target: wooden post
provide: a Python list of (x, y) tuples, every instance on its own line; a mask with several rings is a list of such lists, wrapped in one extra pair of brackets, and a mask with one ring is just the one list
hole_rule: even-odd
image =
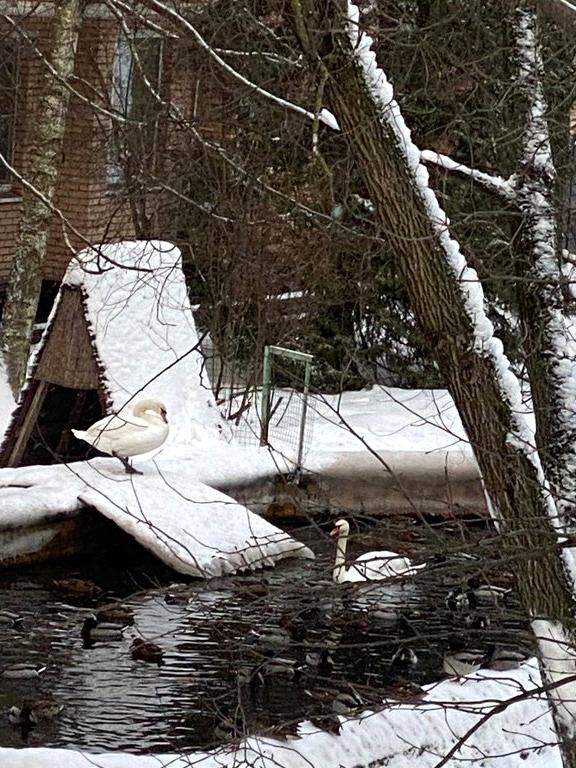
[(48, 389), (48, 383), (44, 381), (38, 381), (29, 406), (25, 414), (15, 443), (11, 451), (6, 464), (9, 467), (13, 467), (18, 464), (26, 447), (32, 430), (36, 422)]

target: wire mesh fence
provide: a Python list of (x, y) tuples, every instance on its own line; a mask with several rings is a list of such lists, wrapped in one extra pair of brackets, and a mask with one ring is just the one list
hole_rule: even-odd
[(248, 367), (224, 360), (207, 335), (202, 344), (205, 370), (215, 395), (217, 403), (224, 417), (233, 425), (232, 441), (243, 446), (267, 446), (280, 455), (294, 468), (301, 466), (313, 438), (314, 411), (308, 408), (308, 387), (311, 356), (275, 347), (266, 348), (274, 351), (265, 354), (263, 378), (261, 370), (251, 371)]

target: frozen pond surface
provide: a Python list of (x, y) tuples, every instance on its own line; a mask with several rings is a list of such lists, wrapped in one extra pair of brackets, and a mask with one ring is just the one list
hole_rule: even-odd
[[(48, 669), (34, 680), (0, 678), (0, 746), (73, 746), (91, 751), (120, 750), (135, 752), (171, 751), (220, 743), (238, 734), (267, 731), (275, 725), (328, 714), (337, 692), (352, 685), (367, 703), (375, 692), (383, 695), (399, 685), (399, 678), (417, 685), (442, 679), (442, 652), (454, 637), (475, 648), (494, 643), (507, 647), (526, 646), (525, 623), (512, 596), (506, 605), (482, 607), (475, 613), (449, 611), (444, 602), (448, 592), (479, 571), (478, 561), (439, 563), (419, 572), (412, 584), (374, 585), (366, 595), (355, 589), (331, 584), (330, 577), (335, 546), (323, 529), (313, 526), (290, 531), (318, 554), (317, 561), (289, 560), (260, 575), (174, 585), (169, 574), (140, 552), (120, 564), (103, 553), (102, 560), (75, 561), (0, 574), (0, 608), (23, 616), (16, 626), (0, 622), (0, 669), (17, 662), (45, 663)], [(454, 524), (441, 534), (427, 526), (412, 526), (405, 518), (368, 528), (351, 542), (351, 554), (386, 547), (430, 559), (433, 552), (462, 549), (462, 532)], [(100, 641), (86, 648), (79, 631), (87, 614), (118, 597), (133, 610), (135, 623), (126, 629), (122, 640)], [(48, 698), (64, 708), (56, 718), (43, 721), (27, 733), (8, 722), (9, 707)], [(153, 640), (164, 648), (164, 664), (160, 667), (131, 659), (130, 641), (138, 636)], [(93, 580), (104, 593), (97, 597), (73, 595), (53, 582), (71, 577)], [(291, 674), (255, 674), (270, 657), (278, 655), (303, 668), (293, 680)], [(306, 664), (306, 655), (330, 648), (335, 669), (318, 671)], [(390, 662), (400, 647), (410, 647), (419, 659), (415, 665), (403, 668)], [(485, 537), (485, 529), (466, 532), (466, 551), (481, 552), (473, 541)], [(505, 584), (510, 582), (504, 565), (496, 562), (495, 578)]]

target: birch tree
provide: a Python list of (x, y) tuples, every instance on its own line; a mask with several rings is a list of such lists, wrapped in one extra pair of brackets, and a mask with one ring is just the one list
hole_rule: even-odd
[(23, 193), (22, 217), (10, 275), (0, 331), (0, 342), (11, 388), (16, 398), (25, 379), (34, 322), (42, 283), (43, 270), (50, 228), (53, 216), (52, 206), (59, 171), (69, 96), (68, 82), (74, 71), (75, 55), (84, 0), (55, 0), (52, 22), (52, 44), (45, 61), (47, 68), (44, 93), (33, 123), (29, 161)]

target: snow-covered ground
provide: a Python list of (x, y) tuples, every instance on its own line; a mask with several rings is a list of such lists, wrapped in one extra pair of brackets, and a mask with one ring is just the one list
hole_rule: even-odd
[(418, 451), (424, 453), (439, 451), (457, 451), (471, 456), (471, 450), (459, 417), (451, 397), (445, 390), (407, 390), (379, 386), (356, 392), (346, 392), (341, 395), (326, 395), (313, 398), (311, 408), (314, 414), (314, 434), (312, 456), (318, 452), (367, 450), (363, 440), (375, 451)]
[[(50, 467), (30, 467), (0, 470), (0, 511), (6, 527), (36, 524), (62, 512), (73, 513), (83, 504), (93, 505), (173, 566), (188, 573), (221, 574), (245, 565), (255, 567), (294, 553), (296, 541), (210, 486), (220, 483), (244, 483), (291, 468), (282, 463), (283, 446), (242, 448), (233, 438), (233, 429), (221, 422), (205, 383), (200, 380), (200, 360), (193, 323), (182, 329), (173, 324), (188, 302), (172, 259), (162, 274), (162, 287), (172, 280), (174, 292), (163, 294), (162, 313), (149, 311), (159, 292), (149, 272), (122, 274), (113, 268), (102, 277), (71, 270), (66, 280), (87, 290), (89, 319), (107, 375), (106, 387), (115, 408), (123, 406), (136, 391), (163, 397), (167, 404), (172, 437), (153, 457), (135, 457), (134, 464), (145, 474), (127, 477), (115, 458)], [(68, 749), (0, 749), (1, 768), (147, 768), (197, 766), (204, 768), (231, 766), (261, 768), (350, 768), (367, 765), (433, 768), (475, 724), (479, 726), (447, 765), (456, 768), (478, 760), (478, 766), (557, 768), (560, 764), (550, 717), (546, 703), (536, 696), (522, 698), (483, 723), (481, 718), (499, 702), (529, 691), (541, 682), (534, 664), (513, 671), (477, 673), (461, 681), (445, 681), (430, 688), (425, 699), (414, 706), (391, 703), (383, 711), (344, 718), (339, 736), (327, 733), (304, 721), (299, 728), (299, 738), (282, 742), (256, 737), (215, 752), (144, 756), (118, 754), (94, 755)], [(305, 459), (305, 467), (319, 473), (330, 467), (338, 456), (362, 456), (370, 449), (419, 457), (445, 452), (472, 463), (470, 450), (450, 396), (441, 391), (407, 391), (378, 388), (311, 399), (314, 422), (313, 438)], [(109, 252), (115, 262), (126, 264), (126, 248)], [(153, 257), (164, 263), (167, 249), (156, 243)], [(0, 398), (0, 407), (11, 408), (10, 397)], [(134, 312), (129, 323), (123, 321), (131, 305)], [(140, 266), (151, 267), (147, 254)], [(309, 555), (304, 547), (297, 554)]]

